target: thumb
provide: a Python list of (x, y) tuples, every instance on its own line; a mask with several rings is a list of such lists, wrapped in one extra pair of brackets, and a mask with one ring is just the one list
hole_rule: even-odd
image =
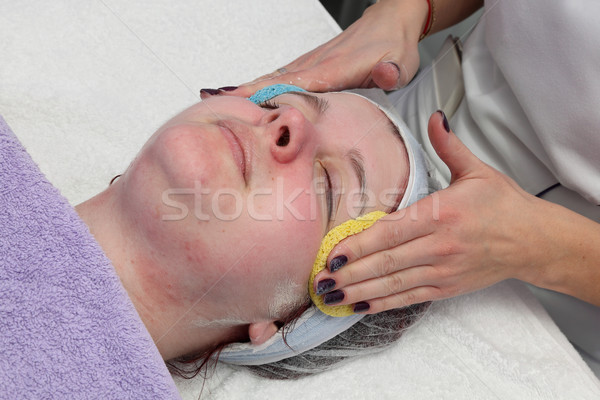
[(477, 170), (481, 169), (483, 162), (476, 157), (458, 138), (451, 130), (447, 118), (443, 111), (439, 110), (429, 118), (428, 131), (430, 140), (433, 147), (438, 155), (449, 168), (451, 172), (451, 183)]
[(393, 54), (389, 54), (374, 66), (371, 71), (371, 80), (380, 88), (384, 90), (394, 90), (406, 86), (412, 79), (415, 75), (419, 67), (419, 53), (415, 51), (413, 57), (409, 56), (413, 53), (409, 53), (403, 56)]

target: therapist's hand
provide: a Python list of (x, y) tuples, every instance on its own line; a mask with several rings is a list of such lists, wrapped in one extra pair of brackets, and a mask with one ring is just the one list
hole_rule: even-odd
[(451, 131), (447, 132), (444, 126), (444, 116), (438, 112), (430, 118), (428, 130), (431, 142), (438, 154), (451, 170), (452, 177), (450, 186), (423, 199), (407, 208), (388, 215), (363, 232), (345, 239), (336, 246), (328, 258), (328, 267), (343, 265), (335, 272), (323, 271), (315, 278), (315, 289), (318, 293), (318, 282), (326, 282), (321, 286), (331, 286), (332, 282), (323, 280), (334, 279), (335, 287), (329, 287), (324, 301), (344, 299), (336, 304), (355, 304), (355, 311), (374, 313), (421, 302), (446, 298), (481, 289), (508, 278), (536, 281), (535, 274), (556, 255), (541, 233), (547, 215), (540, 215), (540, 203), (547, 203), (525, 192), (512, 180), (476, 158)]
[(263, 87), (277, 83), (293, 84), (314, 92), (336, 91), (348, 88), (369, 87), (378, 86), (383, 89), (388, 90), (404, 86), (414, 77), (419, 66), (418, 40), (427, 18), (428, 6), (426, 1), (402, 0), (381, 0), (366, 10), (362, 17), (335, 38), (295, 60), (281, 69), (241, 86), (236, 90), (220, 94), (231, 94), (248, 97)]

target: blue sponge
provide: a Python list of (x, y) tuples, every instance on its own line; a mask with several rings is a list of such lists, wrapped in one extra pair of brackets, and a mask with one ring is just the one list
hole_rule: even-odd
[(255, 94), (248, 98), (251, 101), (256, 104), (261, 104), (279, 95), (289, 92), (296, 92), (300, 91), (303, 92), (307, 91), (297, 86), (286, 84), (273, 84), (275, 85), (268, 86), (257, 91)]

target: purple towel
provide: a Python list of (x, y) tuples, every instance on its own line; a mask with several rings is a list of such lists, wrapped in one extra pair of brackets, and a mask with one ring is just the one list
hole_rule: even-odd
[(0, 116), (0, 398), (15, 399), (29, 398), (110, 399), (164, 399), (181, 398), (160, 355), (120, 282), (110, 262), (73, 208), (45, 178)]

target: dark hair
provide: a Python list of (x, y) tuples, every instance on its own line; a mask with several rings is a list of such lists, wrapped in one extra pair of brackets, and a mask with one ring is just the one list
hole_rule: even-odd
[(428, 309), (431, 302), (426, 302), (399, 309), (394, 309), (376, 314), (367, 315), (355, 325), (326, 342), (297, 356), (292, 357), (273, 363), (246, 367), (253, 373), (259, 376), (271, 379), (295, 379), (316, 374), (333, 368), (341, 363), (357, 357), (382, 351), (398, 341), (406, 329), (414, 324)]
[[(358, 357), (382, 351), (398, 341), (406, 329), (415, 324), (426, 312), (432, 302), (426, 302), (399, 309), (390, 310), (376, 314), (367, 315), (352, 327), (326, 342), (299, 355), (276, 362), (262, 365), (245, 367), (258, 376), (270, 379), (295, 379), (320, 373), (333, 368), (342, 363)], [(205, 380), (217, 365), (219, 353), (229, 344), (238, 341), (233, 338), (229, 339), (209, 350), (202, 353), (183, 357), (166, 362), (170, 372), (184, 378), (189, 379), (194, 378), (200, 373)], [(307, 304), (287, 317), (285, 321), (280, 321), (284, 341), (287, 333), (293, 329), (294, 323), (311, 305)]]

